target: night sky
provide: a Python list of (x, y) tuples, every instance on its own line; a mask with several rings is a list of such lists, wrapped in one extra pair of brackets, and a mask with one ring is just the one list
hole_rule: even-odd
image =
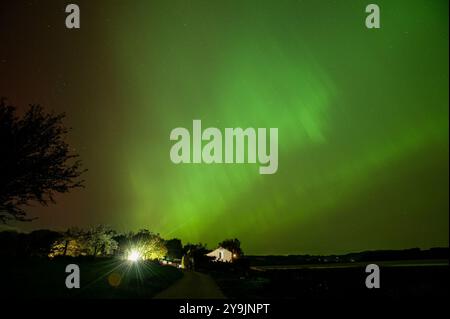
[[(46, 228), (61, 230), (71, 226), (88, 227), (103, 222), (121, 231), (147, 228), (167, 238), (177, 237), (186, 242), (205, 242), (212, 248), (223, 239), (237, 236), (247, 254), (336, 253), (374, 249), (399, 249), (417, 247), (449, 246), (449, 203), (448, 4), (448, 0), (350, 1), (199, 0), (183, 1), (75, 1), (81, 8), (81, 30), (65, 29), (65, 1), (1, 1), (0, 6), (0, 95), (22, 109), (30, 103), (39, 103), (50, 111), (67, 112), (66, 124), (73, 128), (68, 140), (89, 170), (84, 176), (86, 188), (58, 196), (56, 205), (30, 208), (30, 212), (39, 219), (30, 223), (18, 223), (11, 226), (23, 230)], [(275, 127), (279, 129), (279, 168), (275, 175), (259, 175), (258, 164), (205, 164), (175, 165), (170, 160), (170, 131), (177, 126), (192, 129), (193, 119), (201, 119), (203, 127)], [(381, 30), (367, 29), (364, 23), (366, 5), (373, 2), (381, 6)]]

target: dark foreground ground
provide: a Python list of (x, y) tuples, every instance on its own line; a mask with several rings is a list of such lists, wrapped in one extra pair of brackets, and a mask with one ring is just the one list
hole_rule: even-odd
[[(0, 289), (0, 298), (117, 298), (204, 298), (271, 299), (344, 299), (351, 300), (377, 297), (395, 300), (403, 300), (411, 298), (433, 298), (442, 299), (449, 294), (449, 270), (448, 261), (406, 262), (379, 262), (381, 289), (367, 289), (365, 283), (365, 263), (344, 263), (311, 265), (263, 266), (243, 266), (238, 263), (230, 264), (215, 263), (198, 272), (183, 272), (174, 267), (161, 265), (153, 262), (132, 263), (116, 259), (88, 259), (57, 259), (53, 260), (43, 259), (0, 259), (1, 284)], [(65, 285), (67, 274), (64, 270), (68, 264), (77, 264), (81, 271), (81, 289), (67, 289)]]
[(366, 274), (364, 265), (335, 265), (303, 267), (253, 268), (246, 273), (229, 271), (216, 271), (212, 273), (217, 283), (225, 295), (230, 298), (256, 298), (279, 299), (364, 299), (373, 297), (394, 300), (414, 298), (443, 298), (449, 295), (449, 265), (441, 265), (412, 263), (403, 265), (380, 264), (380, 289), (368, 289), (365, 284)]
[[(69, 259), (50, 259), (0, 260), (0, 272), (1, 276), (0, 297), (21, 298), (150, 298), (172, 284), (182, 276), (182, 272), (173, 267), (165, 266), (150, 262), (140, 262), (136, 264), (116, 259), (99, 259), (95, 260), (83, 259)], [(77, 264), (80, 268), (81, 289), (67, 289), (65, 285), (66, 276), (70, 275), (64, 271), (68, 264)]]
[(185, 271), (183, 278), (175, 283), (167, 289), (164, 290), (155, 296), (155, 299), (224, 299), (225, 297), (220, 289), (210, 275), (203, 273), (192, 271)]

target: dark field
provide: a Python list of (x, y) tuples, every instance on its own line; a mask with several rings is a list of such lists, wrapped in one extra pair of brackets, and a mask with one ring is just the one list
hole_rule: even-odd
[[(66, 258), (51, 260), (44, 259), (6, 260), (0, 260), (0, 271), (2, 275), (2, 283), (0, 287), (0, 297), (5, 298), (106, 298), (150, 298), (160, 291), (169, 286), (183, 275), (180, 271), (173, 267), (164, 267), (152, 262), (140, 262), (135, 265), (123, 260), (105, 258), (95, 260)], [(74, 263), (80, 267), (80, 276), (81, 280), (80, 289), (68, 289), (65, 285), (65, 279), (69, 274), (64, 272), (66, 265)]]
[(344, 265), (334, 265), (334, 267), (300, 268), (287, 268), (260, 270), (251, 269), (245, 276), (230, 272), (215, 272), (214, 276), (225, 295), (231, 298), (256, 298), (279, 299), (306, 299), (311, 298), (316, 299), (357, 299), (376, 298), (396, 300), (410, 298), (443, 298), (448, 295), (448, 266), (391, 266), (380, 266), (380, 289), (368, 289), (365, 285), (366, 274), (364, 266), (348, 267)]
[[(249, 299), (357, 299), (378, 298), (396, 300), (411, 298), (443, 298), (448, 295), (448, 263), (440, 261), (379, 262), (381, 289), (368, 289), (365, 285), (366, 276), (364, 263), (347, 264), (309, 265), (296, 266), (292, 265), (269, 267), (260, 266), (251, 268), (222, 264), (217, 264), (203, 271), (213, 277), (225, 296), (229, 298)], [(84, 259), (59, 259), (51, 260), (35, 258), (37, 259), (2, 259), (0, 263), (2, 278), (0, 298), (106, 298), (110, 299), (127, 298), (151, 298), (183, 276), (182, 272), (174, 267), (160, 265), (153, 262), (132, 263), (112, 258)], [(66, 274), (65, 267), (69, 264), (78, 264), (81, 272), (81, 289), (67, 289), (65, 285)]]

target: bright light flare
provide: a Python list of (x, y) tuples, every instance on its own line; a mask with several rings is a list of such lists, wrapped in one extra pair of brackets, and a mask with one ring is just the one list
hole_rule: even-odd
[(128, 255), (127, 258), (128, 261), (137, 262), (140, 258), (141, 260), (141, 254), (136, 250), (131, 250)]

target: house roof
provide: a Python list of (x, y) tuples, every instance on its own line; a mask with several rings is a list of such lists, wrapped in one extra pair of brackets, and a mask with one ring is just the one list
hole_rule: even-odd
[(231, 253), (231, 251), (227, 249), (220, 246), (219, 247), (207, 253), (206, 255), (208, 255), (216, 251), (227, 251)]

